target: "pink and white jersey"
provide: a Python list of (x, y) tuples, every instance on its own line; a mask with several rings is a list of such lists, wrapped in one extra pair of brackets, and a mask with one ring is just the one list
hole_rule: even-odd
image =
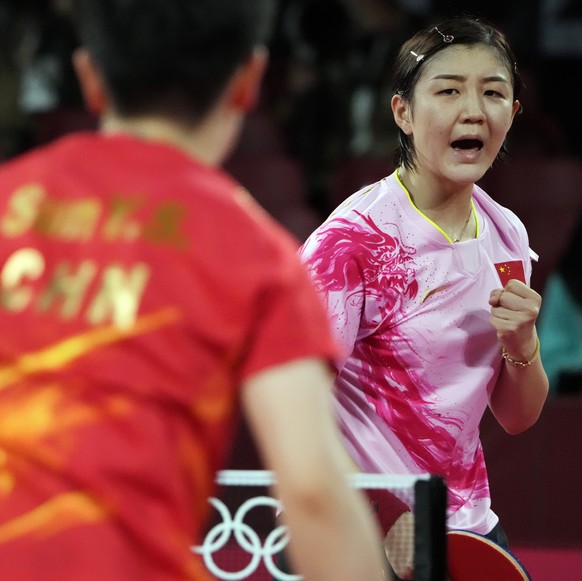
[(436, 225), (415, 207), (396, 173), (353, 194), (309, 237), (300, 253), (326, 303), (335, 333), (345, 353), (339, 362), (336, 388), (338, 417), (348, 449), (363, 471), (399, 474), (429, 473), (443, 475), (449, 489), (448, 527), (468, 529), (485, 535), (499, 520), (491, 508), (489, 485), (478, 427), (501, 368), (501, 350), (490, 319), (489, 292), (504, 285), (509, 278), (519, 278), (530, 284), (531, 257), (526, 229), (513, 212), (501, 206), (476, 185), (473, 191), (473, 209), (477, 222), (477, 238), (453, 244)]

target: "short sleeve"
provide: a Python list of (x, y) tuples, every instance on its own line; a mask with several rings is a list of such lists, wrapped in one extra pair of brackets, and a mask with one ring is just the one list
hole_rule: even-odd
[(317, 357), (325, 359), (332, 366), (338, 357), (339, 348), (330, 328), (330, 322), (322, 301), (305, 269), (294, 249), (292, 251), (284, 250), (270, 268), (270, 275), (267, 279), (255, 304), (257, 311), (248, 339), (248, 350), (241, 371), (242, 377), (247, 377), (267, 367), (306, 357)]

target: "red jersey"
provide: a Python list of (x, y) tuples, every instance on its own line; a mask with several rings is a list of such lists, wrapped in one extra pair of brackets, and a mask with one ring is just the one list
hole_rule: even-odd
[(208, 579), (204, 566), (191, 549), (201, 538), (210, 507), (206, 498), (215, 492), (215, 472), (223, 466), (231, 445), (238, 409), (238, 389), (243, 379), (260, 370), (304, 356), (337, 357), (336, 347), (329, 333), (326, 314), (296, 254), (298, 244), (277, 225), (242, 188), (220, 170), (198, 163), (176, 148), (127, 136), (87, 133), (69, 136), (0, 166), (0, 504), (0, 568), (2, 581), (112, 581), (130, 579), (158, 581)]

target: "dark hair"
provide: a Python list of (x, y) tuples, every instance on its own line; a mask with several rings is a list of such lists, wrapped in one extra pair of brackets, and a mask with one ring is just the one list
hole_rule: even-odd
[[(459, 16), (439, 23), (430, 25), (416, 33), (404, 43), (400, 49), (393, 67), (393, 92), (410, 101), (421, 72), (425, 65), (438, 53), (452, 45), (474, 45), (481, 44), (494, 49), (511, 74), (514, 101), (518, 99), (522, 84), (515, 57), (506, 37), (498, 27), (484, 19), (470, 16)], [(413, 170), (415, 152), (412, 138), (399, 129), (399, 145), (395, 155), (395, 163), (397, 167), (401, 165)], [(496, 158), (501, 159), (507, 155), (507, 149), (505, 141)]]
[(267, 42), (274, 13), (275, 0), (76, 0), (75, 17), (80, 41), (91, 53), (104, 78), (111, 99), (118, 113), (125, 116), (135, 116), (151, 113), (172, 117), (188, 124), (195, 124), (205, 116), (221, 93), (234, 70), (250, 55), (254, 47)]

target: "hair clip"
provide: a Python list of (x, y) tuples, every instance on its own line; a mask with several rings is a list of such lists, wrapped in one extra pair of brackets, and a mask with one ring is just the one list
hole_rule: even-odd
[(423, 59), (425, 55), (424, 54), (420, 54), (420, 55), (411, 50), (410, 53), (415, 57), (417, 62), (419, 62)]
[(447, 35), (443, 34), (436, 26), (432, 29), (438, 32), (442, 37), (444, 42), (448, 44), (453, 42), (454, 38), (454, 36), (452, 35)]

